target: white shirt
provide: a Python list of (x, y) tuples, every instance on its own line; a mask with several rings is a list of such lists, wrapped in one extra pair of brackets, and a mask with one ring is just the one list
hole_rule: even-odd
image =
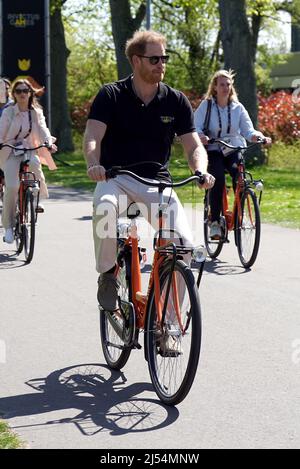
[[(246, 140), (251, 141), (252, 136), (256, 135), (260, 135), (260, 133), (254, 129), (252, 122), (246, 109), (240, 102), (232, 101), (230, 104), (231, 123), (229, 132), (227, 132), (228, 128), (228, 109), (227, 104), (224, 108), (218, 105), (214, 99), (212, 101), (211, 114), (209, 124), (209, 137), (211, 138), (220, 138), (234, 146), (246, 146)], [(195, 125), (198, 133), (203, 135), (203, 130), (207, 107), (207, 100), (203, 100), (195, 112)], [(210, 144), (207, 148), (210, 151), (219, 149), (219, 144)], [(219, 110), (221, 121), (221, 135), (218, 137), (220, 128), (219, 116), (217, 107)]]

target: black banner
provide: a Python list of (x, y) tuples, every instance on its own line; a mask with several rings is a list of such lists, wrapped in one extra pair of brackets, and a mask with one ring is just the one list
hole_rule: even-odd
[(12, 80), (16, 79), (17, 77), (30, 78), (33, 85), (38, 88), (46, 85), (46, 47), (45, 40), (45, 0), (2, 0), (2, 75)]

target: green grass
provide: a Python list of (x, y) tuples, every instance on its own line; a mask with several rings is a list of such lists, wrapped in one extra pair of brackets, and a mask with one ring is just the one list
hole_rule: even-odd
[[(262, 221), (265, 222), (280, 224), (287, 227), (300, 228), (300, 141), (297, 145), (287, 146), (281, 143), (274, 144), (269, 151), (268, 160), (268, 164), (263, 166), (256, 166), (249, 168), (254, 178), (262, 178), (264, 181), (264, 188), (261, 206)], [(49, 171), (45, 169), (46, 181), (51, 184), (56, 184), (86, 190), (93, 190), (95, 184), (89, 180), (86, 174), (86, 165), (81, 150), (78, 150), (71, 154), (60, 154), (59, 158), (73, 165), (69, 167), (59, 164), (59, 171)], [(189, 176), (190, 173), (180, 145), (174, 145), (172, 153), (170, 168), (174, 180), (178, 180)], [(203, 200), (203, 192), (196, 187), (191, 185), (177, 190), (177, 192), (182, 202), (198, 202)]]
[(15, 449), (20, 448), (22, 447), (22, 443), (18, 437), (10, 430), (7, 424), (0, 420), (0, 449)]

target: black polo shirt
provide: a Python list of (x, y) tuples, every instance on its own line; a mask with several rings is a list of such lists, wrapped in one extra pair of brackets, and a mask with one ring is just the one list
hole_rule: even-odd
[(158, 162), (167, 167), (170, 155), (171, 147), (175, 134), (181, 135), (195, 131), (193, 112), (188, 99), (180, 92), (163, 83), (159, 83), (158, 92), (152, 101), (146, 106), (133, 92), (131, 77), (110, 84), (104, 85), (97, 95), (91, 107), (89, 118), (103, 122), (108, 126), (101, 144), (101, 164), (107, 169), (114, 165), (127, 165), (142, 162), (131, 170), (144, 177), (164, 179), (169, 177), (165, 169), (161, 170), (147, 162)]

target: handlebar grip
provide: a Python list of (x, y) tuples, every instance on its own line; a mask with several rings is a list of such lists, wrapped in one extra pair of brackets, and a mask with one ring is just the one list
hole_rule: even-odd
[(204, 184), (205, 180), (205, 176), (199, 171), (197, 169), (194, 174), (199, 177), (199, 183), (200, 185)]
[(105, 171), (105, 178), (107, 179), (111, 179), (117, 177), (118, 173), (122, 168), (121, 166), (113, 166), (113, 167)]

